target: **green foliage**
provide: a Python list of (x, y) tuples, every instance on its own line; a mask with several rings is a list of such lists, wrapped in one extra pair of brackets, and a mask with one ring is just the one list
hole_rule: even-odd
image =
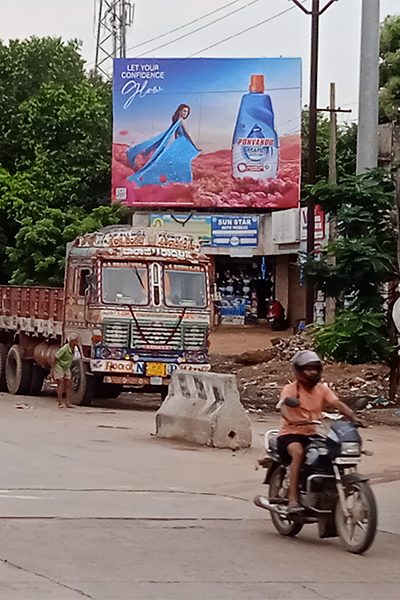
[(337, 220), (337, 237), (319, 261), (309, 256), (306, 265), (307, 276), (327, 295), (336, 299), (339, 307), (347, 306), (348, 310), (340, 313), (335, 324), (324, 327), (317, 332), (316, 339), (322, 353), (347, 362), (363, 362), (368, 359), (387, 358), (390, 346), (385, 311), (384, 284), (393, 281), (397, 276), (396, 243), (396, 225), (393, 219), (394, 190), (390, 175), (379, 169), (363, 175), (344, 178), (339, 185), (329, 185), (321, 182), (309, 189), (309, 200), (317, 202)]
[(76, 41), (66, 42), (52, 38), (32, 38), (24, 41), (13, 40), (6, 44), (0, 43), (0, 282), (51, 284), (62, 281), (62, 268), (66, 242), (72, 239), (75, 234), (117, 221), (119, 210), (110, 208), (111, 96), (110, 84), (85, 73), (79, 45)]
[(368, 310), (361, 311), (343, 310), (337, 315), (335, 323), (317, 329), (314, 335), (316, 349), (323, 356), (328, 357), (340, 362), (347, 362), (353, 364), (357, 364), (380, 361), (384, 359), (388, 360), (393, 350), (388, 338), (388, 326), (384, 313)]
[[(356, 168), (356, 156), (357, 128), (356, 124), (338, 126), (337, 137), (337, 176), (339, 181), (344, 177), (355, 172)], [(328, 180), (329, 168), (329, 120), (319, 112), (317, 119), (317, 161), (316, 166), (317, 180)], [(309, 130), (308, 125), (308, 110), (303, 110), (302, 115), (302, 180), (306, 184), (308, 176), (308, 134)]]
[(395, 121), (400, 122), (400, 15), (395, 16), (390, 16), (385, 19), (381, 27), (380, 48), (380, 57), (381, 61), (380, 68), (380, 115), (381, 121)]
[(84, 233), (98, 230), (107, 225), (119, 223), (121, 219), (121, 209), (116, 206), (103, 206), (95, 209), (88, 214), (82, 209), (77, 208), (64, 210), (51, 208), (46, 209), (39, 219), (35, 220), (30, 217), (24, 218), (15, 239), (15, 246), (8, 248), (8, 256), (13, 275), (10, 283), (17, 284), (62, 285), (63, 279), (64, 262), (67, 243)]

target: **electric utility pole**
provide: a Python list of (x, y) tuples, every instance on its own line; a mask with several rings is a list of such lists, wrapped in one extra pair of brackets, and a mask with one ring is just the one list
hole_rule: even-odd
[(96, 16), (97, 34), (94, 72), (103, 74), (107, 79), (111, 79), (112, 69), (112, 62), (114, 58), (126, 56), (126, 34), (127, 28), (133, 24), (134, 12), (134, 4), (133, 0), (97, 0), (95, 6)]
[[(318, 109), (318, 112), (327, 112), (330, 116), (329, 154), (329, 184), (337, 184), (337, 163), (336, 159), (337, 153), (337, 113), (348, 113), (352, 112), (351, 109), (343, 109), (339, 107), (336, 107), (336, 94), (335, 83), (330, 82), (330, 105), (324, 109)], [(333, 323), (335, 319), (336, 303), (334, 298), (326, 297), (326, 313), (325, 317), (326, 323)], [(336, 240), (337, 222), (337, 218), (331, 218), (329, 222), (329, 242)], [(335, 264), (335, 259), (334, 257), (331, 264)]]
[(330, 82), (330, 102), (329, 107), (317, 109), (317, 112), (322, 112), (329, 113), (330, 117), (329, 153), (329, 183), (333, 184), (337, 183), (336, 155), (337, 137), (337, 113), (352, 113), (351, 109), (343, 109), (340, 107), (336, 107), (336, 94), (335, 83)]
[[(306, 9), (301, 0), (292, 0), (305, 14), (311, 16), (311, 46), (310, 79), (309, 120), (308, 151), (308, 184), (314, 184), (316, 179), (317, 141), (317, 104), (318, 82), (318, 64), (319, 42), (319, 17), (337, 0), (329, 0), (321, 7), (321, 0), (312, 0), (312, 5), (311, 10)], [(307, 211), (307, 253), (309, 257), (313, 254), (315, 246), (315, 224), (314, 205), (309, 205)], [(309, 280), (306, 284), (306, 323), (312, 323), (314, 319), (314, 286)]]
[(379, 34), (380, 24), (379, 20), (380, 8), (380, 0), (363, 0), (362, 5), (360, 68), (359, 101), (359, 114), (357, 148), (357, 173), (362, 173), (377, 166), (378, 156), (378, 110), (379, 76)]

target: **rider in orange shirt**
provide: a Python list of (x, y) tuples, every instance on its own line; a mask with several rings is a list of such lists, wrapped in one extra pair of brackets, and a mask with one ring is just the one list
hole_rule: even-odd
[[(289, 500), (288, 511), (294, 513), (302, 510), (298, 497), (298, 486), (299, 474), (304, 458), (304, 450), (309, 442), (310, 436), (316, 434), (316, 427), (313, 421), (320, 420), (324, 409), (336, 409), (351, 421), (359, 422), (358, 418), (348, 406), (339, 400), (327, 384), (320, 382), (323, 368), (322, 360), (315, 352), (308, 350), (296, 352), (292, 360), (293, 370), (296, 378), (294, 382), (284, 386), (277, 406), (280, 410), (283, 421), (278, 437), (278, 451), (282, 461), (286, 464), (290, 464)], [(300, 401), (300, 405), (296, 407), (289, 407), (283, 401), (289, 397), (296, 398)]]

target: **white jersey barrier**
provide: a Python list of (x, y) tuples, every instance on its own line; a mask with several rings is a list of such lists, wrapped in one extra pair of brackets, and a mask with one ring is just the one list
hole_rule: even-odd
[(233, 449), (246, 448), (251, 445), (251, 426), (249, 416), (242, 406), (235, 376), (223, 374), (178, 370), (173, 373), (168, 395), (156, 415), (156, 435), (161, 438), (171, 438), (208, 446)]

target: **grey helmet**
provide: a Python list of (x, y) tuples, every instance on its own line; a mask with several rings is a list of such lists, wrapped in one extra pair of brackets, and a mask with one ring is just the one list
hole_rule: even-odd
[(316, 352), (309, 350), (303, 350), (297, 352), (293, 357), (291, 361), (294, 368), (303, 368), (308, 365), (312, 365), (319, 364), (322, 368), (323, 364), (322, 360)]

